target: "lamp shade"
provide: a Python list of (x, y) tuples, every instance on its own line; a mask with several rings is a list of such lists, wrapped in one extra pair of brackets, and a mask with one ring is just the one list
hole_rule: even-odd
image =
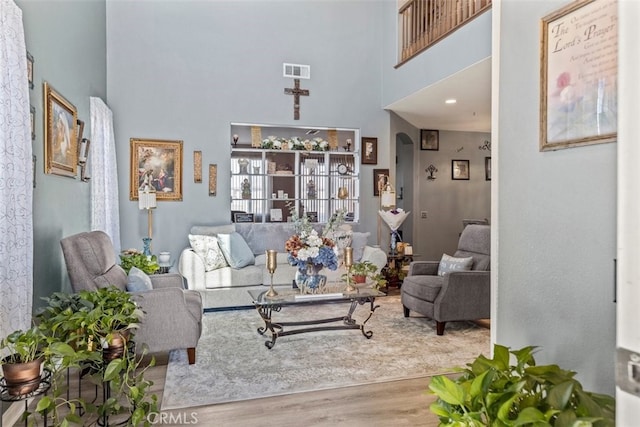
[(392, 208), (396, 206), (396, 196), (395, 192), (391, 186), (387, 185), (384, 189), (381, 194), (381, 199), (380, 203), (382, 208)]
[(156, 192), (148, 192), (139, 192), (139, 209), (153, 209), (157, 207)]

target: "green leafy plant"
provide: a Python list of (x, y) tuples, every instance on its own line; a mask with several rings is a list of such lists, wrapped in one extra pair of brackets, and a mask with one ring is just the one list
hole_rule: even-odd
[(35, 326), (25, 331), (21, 330), (16, 330), (0, 341), (0, 350), (7, 350), (7, 356), (2, 359), (2, 364), (28, 363), (42, 357), (47, 342), (45, 336), (39, 327)]
[(125, 271), (128, 274), (131, 268), (135, 267), (141, 270), (147, 274), (153, 274), (160, 268), (155, 255), (148, 257), (141, 252), (135, 249), (129, 249), (124, 251), (120, 254), (121, 266)]
[[(352, 265), (349, 272), (349, 279), (354, 282), (359, 283), (364, 283), (368, 279), (373, 282), (373, 286), (376, 290), (386, 286), (387, 282), (386, 278), (379, 272), (377, 266), (369, 261), (363, 261), (361, 262), (357, 262)], [(342, 280), (346, 280), (347, 274), (342, 275)]]
[[(574, 378), (575, 372), (562, 369), (556, 365), (536, 365), (533, 354), (537, 347), (529, 346), (512, 352), (506, 347), (495, 344), (493, 358), (489, 359), (480, 354), (457, 379), (453, 380), (445, 376), (437, 376), (432, 379), (429, 386), (432, 393), (438, 396), (437, 401), (431, 405), (430, 410), (439, 417), (440, 426), (493, 426), (497, 427), (516, 426), (552, 426), (556, 427), (581, 426), (607, 427), (615, 425), (615, 400), (610, 396), (584, 391), (582, 385)], [(515, 357), (515, 365), (510, 365), (511, 355)]]

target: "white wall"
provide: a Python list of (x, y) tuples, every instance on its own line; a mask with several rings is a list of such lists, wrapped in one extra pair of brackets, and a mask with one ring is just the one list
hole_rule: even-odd
[[(372, 169), (389, 167), (389, 115), (381, 109), (380, 3), (355, 1), (335, 2), (300, 1), (295, 2), (235, 1), (197, 2), (107, 2), (108, 102), (114, 113), (120, 179), (122, 247), (141, 247), (141, 239), (146, 233), (146, 217), (129, 198), (129, 138), (134, 137), (184, 140), (183, 202), (162, 202), (154, 213), (154, 251), (169, 250), (176, 256), (188, 243), (188, 229), (195, 224), (228, 222), (229, 213), (229, 178), (230, 122), (361, 128), (361, 136), (378, 137), (378, 166), (361, 166), (361, 188), (372, 188)], [(285, 87), (292, 87), (293, 81), (282, 77), (283, 61), (311, 65), (311, 80), (301, 80), (301, 87), (310, 90), (310, 96), (301, 98), (300, 121), (293, 121), (293, 97), (282, 94)], [(203, 164), (218, 163), (218, 196), (208, 197), (206, 173), (202, 184), (193, 184), (193, 150), (203, 150)], [(377, 201), (371, 197), (361, 199), (362, 227), (375, 235)]]
[(613, 301), (614, 259), (616, 255), (616, 143), (575, 148), (543, 153), (538, 150), (539, 108), (539, 26), (541, 17), (566, 5), (565, 1), (526, 1), (506, 0), (501, 2), (500, 33), (499, 142), (499, 224), (499, 268), (495, 330), (498, 343), (516, 348), (531, 345), (542, 346), (537, 358), (538, 363), (556, 363), (566, 369), (575, 370), (586, 389), (611, 394), (614, 389), (615, 308)]

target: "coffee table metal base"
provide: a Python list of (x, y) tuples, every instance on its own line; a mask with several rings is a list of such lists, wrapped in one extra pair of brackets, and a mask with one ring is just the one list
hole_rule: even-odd
[[(351, 299), (350, 307), (346, 316), (304, 321), (276, 322), (272, 321), (272, 313), (281, 311), (283, 305), (273, 304), (269, 304), (263, 305), (255, 303), (258, 312), (265, 323), (265, 327), (259, 327), (257, 330), (259, 334), (264, 335), (270, 331), (272, 339), (265, 341), (266, 347), (270, 349), (275, 345), (277, 338), (292, 335), (318, 331), (359, 329), (365, 338), (370, 339), (374, 333), (370, 330), (365, 330), (365, 325), (369, 320), (379, 305), (375, 305), (375, 296)], [(357, 306), (366, 304), (370, 305), (369, 315), (362, 323), (358, 323), (352, 316)], [(285, 327), (294, 326), (302, 326), (319, 325), (337, 322), (342, 322), (342, 325), (322, 326), (317, 326), (288, 330), (284, 330)]]

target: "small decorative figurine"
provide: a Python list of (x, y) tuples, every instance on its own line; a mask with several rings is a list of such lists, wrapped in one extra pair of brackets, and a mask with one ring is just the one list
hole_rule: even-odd
[(251, 185), (248, 179), (246, 178), (245, 178), (242, 184), (242, 199), (251, 199)]
[(310, 179), (307, 184), (307, 197), (310, 199), (316, 199), (316, 187), (315, 182), (311, 179)]

